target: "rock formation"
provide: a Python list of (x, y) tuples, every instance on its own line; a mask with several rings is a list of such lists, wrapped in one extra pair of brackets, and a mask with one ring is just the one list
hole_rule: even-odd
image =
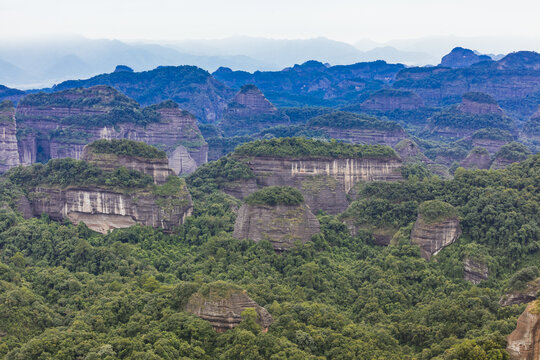
[[(99, 139), (119, 139), (126, 138), (158, 146), (167, 152), (169, 159), (169, 167), (178, 174), (191, 172), (198, 166), (207, 161), (207, 145), (202, 136), (192, 115), (178, 108), (176, 104), (170, 101), (141, 110), (137, 104), (110, 87), (97, 86), (89, 89), (69, 90), (51, 94), (40, 94), (30, 95), (21, 100), (16, 113), (17, 123), (21, 130), (18, 142), (20, 161), (25, 165), (54, 158), (71, 157), (77, 159), (81, 158), (84, 145)], [(117, 107), (117, 103), (122, 103), (122, 107)]]
[(17, 131), (15, 119), (15, 110), (12, 103), (6, 100), (0, 104), (0, 173), (4, 172), (15, 166), (19, 165), (19, 156), (16, 135)]
[(506, 294), (500, 299), (499, 303), (503, 306), (509, 306), (519, 304), (523, 304), (528, 303), (537, 299), (537, 295), (540, 290), (540, 278), (535, 280), (528, 282), (523, 289), (512, 291)]
[(489, 153), (486, 149), (475, 147), (469, 153), (465, 159), (461, 161), (460, 166), (469, 169), (489, 169), (491, 164), (491, 158)]
[(258, 187), (273, 186), (292, 186), (298, 188), (302, 193), (306, 202), (312, 211), (323, 210), (331, 214), (336, 214), (345, 210), (348, 206), (347, 194), (358, 181), (393, 181), (402, 180), (400, 170), (402, 162), (397, 158), (380, 159), (358, 158), (340, 158), (332, 159), (324, 158), (316, 159), (292, 157), (281, 158), (277, 157), (246, 157), (233, 155), (233, 157), (247, 164), (255, 175), (255, 181)]
[(411, 91), (404, 91), (389, 89), (383, 89), (374, 93), (366, 100), (361, 104), (361, 108), (365, 110), (385, 111), (404, 110), (415, 110), (424, 106), (424, 102), (418, 95)]
[(272, 317), (265, 308), (260, 306), (247, 295), (246, 292), (235, 288), (225, 289), (214, 289), (210, 288), (207, 293), (197, 292), (192, 295), (187, 302), (185, 310), (201, 318), (210, 322), (216, 332), (224, 332), (237, 326), (242, 320), (242, 312), (247, 309), (252, 307), (258, 313), (257, 321), (261, 326), (265, 333), (273, 321)]
[(237, 216), (234, 228), (234, 237), (240, 239), (250, 239), (258, 242), (262, 240), (266, 240), (270, 241), (277, 252), (281, 252), (289, 250), (294, 244), (298, 240), (304, 243), (311, 240), (311, 237), (320, 232), (320, 225), (317, 219), (305, 204), (295, 205), (275, 205), (275, 206), (255, 204), (256, 205), (244, 204), (240, 209)]
[(491, 165), (490, 169), (496, 170), (498, 169), (502, 169), (513, 163), (519, 162), (525, 160), (532, 152), (524, 145), (516, 142), (512, 142), (505, 145), (495, 154), (495, 157)]
[(168, 177), (174, 172), (169, 167), (168, 160), (166, 157), (160, 158), (152, 158), (137, 156), (120, 155), (100, 152), (90, 145), (84, 147), (82, 154), (81, 159), (89, 162), (106, 171), (111, 171), (120, 166), (150, 175), (154, 179), (154, 183), (160, 185), (166, 182)]
[(476, 92), (469, 92), (462, 95), (462, 101), (458, 108), (461, 112), (472, 114), (483, 115), (490, 114), (503, 115), (503, 111), (500, 107), (495, 99), (489, 95), (484, 93)]
[(518, 319), (516, 328), (507, 338), (507, 350), (511, 360), (536, 360), (540, 359), (540, 305), (537, 300), (530, 303)]
[(187, 216), (191, 215), (192, 209), (191, 198), (184, 184), (181, 196), (162, 196), (155, 194), (150, 190), (130, 193), (115, 189), (93, 186), (77, 186), (62, 188), (41, 186), (33, 189), (25, 200), (19, 202), (19, 209), (26, 217), (39, 216), (44, 212), (52, 219), (59, 221), (67, 219), (76, 224), (82, 221), (91, 229), (103, 233), (118, 228), (123, 228), (138, 224), (161, 228), (167, 231), (172, 231), (174, 227), (181, 225)]
[(232, 102), (227, 107), (225, 111), (226, 114), (232, 114), (238, 116), (247, 117), (255, 115), (268, 114), (273, 114), (277, 113), (278, 109), (266, 99), (262, 92), (254, 85), (244, 85), (241, 89), (235, 96)]
[(489, 129), (481, 129), (472, 134), (471, 138), (471, 145), (475, 147), (480, 147), (486, 149), (490, 154), (494, 154), (503, 146), (508, 143), (513, 141), (515, 139), (510, 132), (505, 130), (491, 128)]
[(413, 140), (409, 139), (405, 139), (396, 144), (394, 148), (397, 153), (404, 163), (415, 163), (420, 162), (429, 164), (433, 162), (427, 158), (421, 151), (417, 144)]
[(471, 50), (460, 47), (456, 47), (448, 54), (444, 56), (441, 60), (440, 66), (455, 68), (461, 68), (468, 67), (472, 65), (481, 61), (487, 61), (492, 60), (490, 56), (484, 55), (478, 55)]
[(422, 257), (428, 260), (439, 252), (443, 248), (451, 244), (457, 240), (461, 234), (461, 229), (458, 218), (455, 213), (455, 209), (450, 205), (436, 200), (424, 202), (420, 207), (418, 216), (411, 233), (411, 239), (413, 243), (419, 245), (421, 249), (421, 253)]
[(482, 281), (488, 280), (489, 271), (487, 266), (484, 262), (467, 257), (464, 260), (464, 279), (474, 284), (478, 284)]

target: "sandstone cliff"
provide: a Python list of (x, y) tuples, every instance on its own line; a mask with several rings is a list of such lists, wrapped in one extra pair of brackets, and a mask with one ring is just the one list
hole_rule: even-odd
[(489, 169), (491, 164), (491, 158), (489, 153), (486, 149), (476, 147), (471, 150), (465, 159), (461, 161), (460, 166), (469, 169)]
[(462, 101), (458, 108), (461, 112), (472, 114), (483, 115), (490, 114), (503, 115), (503, 111), (500, 107), (495, 99), (489, 95), (484, 93), (476, 92), (469, 92), (462, 95)]
[(210, 322), (216, 332), (224, 332), (237, 326), (242, 320), (242, 312), (249, 308), (255, 309), (257, 313), (257, 321), (261, 326), (265, 333), (273, 321), (272, 317), (265, 308), (260, 306), (247, 295), (244, 291), (237, 289), (217, 289), (209, 288), (206, 293), (204, 291), (195, 293), (188, 299), (185, 310), (201, 318)]
[(16, 112), (17, 123), (21, 130), (18, 140), (20, 162), (27, 165), (37, 161), (45, 161), (51, 158), (71, 157), (80, 160), (85, 145), (99, 139), (128, 139), (140, 141), (157, 146), (166, 151), (169, 158), (169, 166), (178, 174), (191, 172), (198, 166), (206, 162), (208, 148), (197, 126), (195, 117), (179, 108), (176, 104), (170, 101), (143, 109), (136, 103), (111, 88), (103, 86), (97, 86), (92, 88), (69, 90), (51, 94), (38, 94), (30, 95), (21, 100)]
[(320, 225), (317, 219), (305, 204), (295, 205), (278, 205), (274, 206), (264, 205), (256, 205), (244, 204), (239, 210), (234, 228), (234, 237), (241, 239), (250, 239), (258, 242), (262, 240), (266, 240), (270, 241), (277, 252), (281, 252), (289, 250), (297, 240), (303, 243), (311, 240), (311, 237), (320, 232)]
[(529, 304), (526, 309), (518, 319), (516, 329), (507, 337), (507, 349), (511, 360), (536, 360), (540, 359), (540, 306), (537, 300)]
[(458, 218), (455, 213), (455, 209), (449, 204), (444, 203), (437, 200), (424, 202), (420, 207), (418, 216), (411, 233), (411, 239), (413, 243), (419, 245), (421, 249), (421, 253), (422, 257), (428, 260), (439, 252), (443, 248), (451, 244), (457, 240), (461, 234), (461, 229)]
[(383, 89), (374, 93), (366, 100), (361, 104), (361, 108), (365, 110), (383, 111), (406, 110), (415, 110), (424, 106), (423, 100), (416, 93), (409, 91), (404, 91), (389, 89)]
[(345, 210), (348, 206), (347, 194), (358, 181), (396, 181), (402, 179), (400, 171), (401, 162), (398, 158), (380, 159), (366, 159), (343, 158), (331, 159), (325, 158), (315, 159), (264, 157), (246, 157), (233, 154), (233, 157), (247, 164), (255, 175), (255, 181), (258, 187), (273, 186), (292, 186), (298, 188), (302, 193), (306, 202), (312, 211), (323, 210), (331, 214), (336, 214)]
[(421, 151), (417, 144), (413, 140), (409, 139), (405, 139), (396, 144), (394, 148), (404, 163), (413, 163), (420, 162), (429, 164), (433, 162), (425, 156)]
[(464, 279), (474, 284), (478, 284), (482, 281), (488, 280), (489, 271), (487, 266), (484, 262), (467, 257), (464, 260)]
[(0, 104), (0, 173), (4, 172), (15, 166), (19, 165), (19, 156), (16, 135), (17, 131), (15, 119), (15, 110), (12, 103), (9, 101), (5, 101)]
[(525, 160), (527, 156), (531, 155), (531, 151), (524, 145), (516, 142), (511, 142), (501, 147), (499, 151), (495, 155), (495, 157), (491, 165), (490, 169), (496, 170), (498, 169), (502, 169), (513, 163), (519, 162)]
[(277, 113), (278, 109), (266, 99), (261, 91), (255, 85), (244, 85), (241, 89), (235, 96), (232, 102), (230, 103), (225, 111), (226, 114), (233, 114), (239, 116), (250, 116), (262, 114), (273, 114)]
[(519, 304), (525, 304), (537, 299), (537, 295), (540, 290), (540, 278), (535, 280), (528, 282), (523, 289), (512, 291), (506, 294), (500, 299), (499, 303), (503, 306), (509, 306)]

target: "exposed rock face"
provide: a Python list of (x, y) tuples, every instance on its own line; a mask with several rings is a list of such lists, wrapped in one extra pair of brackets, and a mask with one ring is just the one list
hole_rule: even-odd
[(237, 326), (242, 320), (241, 313), (248, 308), (254, 308), (258, 316), (258, 321), (264, 331), (266, 331), (273, 321), (272, 317), (265, 308), (260, 306), (245, 293), (241, 291), (232, 291), (224, 297), (214, 296), (206, 297), (198, 293), (193, 294), (190, 298), (186, 306), (186, 311), (191, 313), (205, 320), (209, 321), (217, 332), (224, 332)]
[(525, 288), (521, 290), (511, 292), (505, 295), (500, 299), (499, 303), (503, 306), (509, 306), (519, 304), (523, 304), (528, 303), (535, 300), (540, 289), (540, 278), (526, 284)]
[(472, 65), (481, 61), (492, 60), (490, 56), (484, 55), (477, 55), (471, 50), (459, 47), (456, 47), (448, 54), (444, 56), (441, 60), (441, 66), (456, 68), (468, 67)]
[(159, 185), (165, 183), (167, 179), (173, 172), (168, 166), (168, 159), (151, 159), (140, 157), (98, 153), (91, 151), (88, 146), (85, 146), (82, 153), (81, 159), (94, 164), (100, 168), (107, 171), (112, 171), (121, 166), (147, 174), (153, 177), (155, 183)]
[(474, 260), (470, 258), (466, 258), (464, 261), (464, 279), (474, 284), (478, 284), (482, 281), (488, 280), (489, 273), (487, 264), (477, 260)]
[(472, 140), (472, 144), (474, 147), (478, 147), (486, 149), (490, 154), (495, 154), (501, 147), (507, 143), (507, 141), (503, 140), (490, 139), (486, 138), (473, 138)]
[(409, 91), (404, 91), (387, 89), (377, 91), (361, 104), (362, 109), (368, 110), (383, 111), (406, 110), (414, 110), (424, 106), (424, 101), (416, 93)]
[(406, 132), (402, 129), (389, 131), (374, 129), (346, 129), (335, 127), (328, 127), (314, 127), (314, 129), (323, 131), (329, 138), (341, 140), (354, 144), (374, 144), (387, 145), (393, 147), (402, 140), (408, 138)]
[(492, 100), (490, 101), (483, 101), (475, 100), (474, 97), (467, 97), (466, 94), (464, 95), (461, 103), (457, 108), (462, 112), (472, 114), (481, 115), (492, 114), (503, 115), (503, 111), (494, 99), (490, 96), (486, 94), (480, 93), (472, 93), (475, 94), (481, 94), (485, 98)]
[(421, 151), (416, 143), (410, 139), (404, 139), (397, 144), (394, 148), (404, 163), (422, 162), (428, 164), (433, 162), (427, 158)]
[(276, 206), (243, 204), (238, 213), (234, 229), (234, 237), (241, 239), (251, 239), (257, 242), (264, 240), (270, 241), (277, 252), (282, 252), (288, 250), (299, 240), (303, 243), (310, 241), (312, 236), (320, 232), (320, 225), (317, 219), (305, 204), (297, 205), (276, 205)]
[(336, 214), (342, 212), (348, 207), (347, 194), (358, 181), (394, 181), (403, 180), (400, 171), (402, 162), (398, 159), (308, 159), (261, 157), (235, 157), (239, 160), (245, 162), (255, 174), (255, 180), (258, 187), (273, 186), (291, 186), (300, 189), (309, 208), (313, 211), (323, 210), (331, 214)]
[[(178, 174), (191, 172), (198, 166), (207, 162), (208, 147), (197, 126), (195, 117), (170, 103), (165, 106), (157, 106), (156, 111), (159, 121), (150, 122), (145, 126), (130, 122), (118, 123), (113, 126), (109, 125), (101, 126), (83, 125), (77, 120), (81, 117), (89, 118), (108, 114), (115, 110), (106, 103), (100, 107), (79, 105), (66, 107), (28, 104), (23, 100), (17, 109), (16, 116), (18, 123), (23, 131), (18, 140), (20, 163), (27, 165), (41, 160), (45, 161), (51, 158), (60, 158), (69, 157), (80, 159), (85, 145), (99, 139), (129, 139), (144, 142), (151, 145), (155, 145), (167, 152), (170, 167)], [(103, 86), (97, 86), (93, 88), (69, 91), (55, 94), (50, 94), (51, 98), (64, 98), (68, 101), (83, 99), (89, 102), (121, 96), (116, 90)], [(126, 98), (126, 102), (133, 101)]]
[(127, 194), (122, 191), (96, 187), (84, 187), (80, 186), (63, 189), (43, 187), (38, 187), (29, 193), (28, 201), (19, 201), (20, 210), (27, 216), (39, 216), (43, 213), (47, 213), (51, 219), (59, 221), (64, 219), (68, 219), (76, 224), (82, 221), (91, 229), (100, 232), (105, 233), (109, 230), (128, 227), (137, 223), (171, 231), (176, 226), (182, 224), (187, 216), (191, 215), (192, 209), (191, 198), (185, 187), (183, 197), (171, 201), (167, 198), (154, 195), (151, 191), (141, 191), (131, 194)]
[(491, 159), (490, 155), (488, 151), (482, 148), (474, 148), (460, 164), (460, 166), (469, 169), (489, 169), (491, 164)]
[(274, 114), (278, 112), (277, 108), (268, 101), (257, 87), (253, 85), (245, 85), (235, 96), (232, 103), (229, 104), (226, 110), (226, 114), (232, 114), (238, 116), (246, 117), (263, 114)]
[(507, 338), (507, 349), (511, 360), (536, 360), (540, 359), (540, 316), (539, 305), (536, 301), (529, 304), (526, 309), (518, 319), (516, 328)]
[(16, 132), (17, 132), (15, 118), (15, 109), (7, 104), (0, 104), (0, 173), (4, 172), (15, 166), (19, 165), (19, 155), (17, 143)]
[(419, 245), (421, 249), (421, 253), (422, 257), (428, 260), (434, 255), (435, 255), (443, 248), (451, 244), (457, 240), (461, 234), (461, 227), (460, 227), (458, 218), (451, 218), (437, 223), (429, 224), (423, 221), (421, 213), (420, 213), (411, 233), (411, 239), (413, 243)]

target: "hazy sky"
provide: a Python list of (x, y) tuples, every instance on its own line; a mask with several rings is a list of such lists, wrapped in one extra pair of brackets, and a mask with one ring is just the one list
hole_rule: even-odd
[(166, 40), (220, 38), (237, 35), (258, 36), (276, 38), (308, 38), (321, 36), (352, 43), (360, 39), (367, 38), (378, 41), (440, 35), (475, 36), (497, 36), (503, 34), (509, 36), (540, 37), (540, 0), (332, 0), (328, 1), (306, 0), (147, 0), (0, 0), (0, 38), (34, 38), (52, 35), (81, 35), (91, 38), (113, 38), (125, 40)]

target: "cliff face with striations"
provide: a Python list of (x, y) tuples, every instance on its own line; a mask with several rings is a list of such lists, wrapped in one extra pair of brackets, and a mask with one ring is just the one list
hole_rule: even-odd
[(266, 240), (270, 241), (277, 252), (283, 252), (293, 247), (294, 243), (299, 240), (303, 243), (310, 241), (312, 236), (320, 232), (320, 225), (317, 219), (305, 204), (297, 205), (278, 205), (274, 206), (264, 205), (256, 205), (244, 204), (240, 209), (237, 215), (233, 236), (239, 239), (250, 239), (258, 242), (262, 240)]
[(374, 129), (344, 129), (336, 127), (317, 127), (316, 130), (321, 130), (330, 138), (341, 140), (355, 144), (376, 144), (394, 146), (402, 140), (408, 137), (404, 130), (392, 130), (390, 131)]
[(519, 304), (523, 304), (528, 303), (535, 300), (540, 290), (540, 278), (535, 280), (528, 282), (523, 289), (512, 291), (506, 294), (500, 299), (499, 303), (503, 306), (509, 306)]
[(17, 131), (15, 119), (15, 110), (10, 102), (4, 102), (0, 104), (0, 173), (4, 172), (15, 166), (19, 165), (19, 155), (16, 135)]
[(230, 291), (226, 294), (218, 296), (211, 294), (205, 295), (198, 293), (193, 294), (186, 305), (186, 311), (210, 322), (216, 332), (224, 332), (237, 326), (242, 320), (242, 312), (249, 308), (253, 308), (257, 313), (257, 321), (261, 326), (265, 333), (273, 321), (272, 317), (265, 308), (260, 306), (248, 296), (244, 291)]
[(478, 284), (482, 281), (488, 280), (489, 271), (488, 266), (484, 262), (467, 257), (464, 261), (464, 280), (468, 281), (474, 284)]
[[(17, 109), (16, 118), (21, 130), (18, 140), (18, 145), (21, 163), (28, 165), (37, 161), (45, 161), (51, 158), (71, 157), (80, 160), (85, 145), (99, 139), (128, 139), (140, 141), (159, 147), (167, 152), (169, 159), (169, 166), (177, 173), (188, 173), (207, 161), (208, 148), (197, 126), (195, 118), (172, 102), (168, 102), (142, 110), (136, 103), (111, 88), (103, 86), (97, 86), (93, 88), (70, 90), (58, 93), (32, 95), (22, 100)], [(117, 107), (120, 102), (122, 108)]]
[(234, 154), (234, 157), (248, 165), (255, 175), (255, 181), (258, 187), (273, 186), (292, 186), (300, 190), (306, 202), (312, 211), (323, 210), (332, 214), (336, 214), (345, 210), (348, 206), (347, 194), (358, 181), (396, 181), (402, 179), (400, 171), (401, 162), (398, 158), (384, 159), (348, 159), (344, 158), (330, 159), (326, 158), (314, 159), (263, 157), (240, 157)]
[(507, 350), (511, 360), (536, 360), (540, 359), (540, 306), (537, 301), (535, 301), (530, 303), (522, 314), (518, 319), (516, 329), (507, 337)]
[(491, 164), (491, 159), (490, 155), (488, 151), (482, 148), (473, 148), (469, 153), (465, 159), (461, 161), (460, 166), (469, 169), (489, 169)]
[(423, 220), (423, 214), (419, 214), (411, 233), (411, 239), (413, 243), (419, 245), (421, 249), (421, 253), (422, 257), (428, 260), (434, 255), (438, 253), (441, 249), (451, 244), (458, 239), (461, 234), (461, 228), (457, 217), (453, 217), (432, 223)]
[(361, 104), (361, 108), (365, 110), (385, 111), (404, 110), (415, 110), (424, 106), (424, 101), (418, 95), (413, 92), (388, 89), (380, 90), (374, 93), (366, 100)]
[(230, 103), (225, 111), (226, 114), (233, 114), (239, 116), (250, 116), (262, 114), (274, 114), (278, 112), (277, 108), (266, 99), (261, 91), (255, 85), (245, 85), (235, 96), (232, 102)]

